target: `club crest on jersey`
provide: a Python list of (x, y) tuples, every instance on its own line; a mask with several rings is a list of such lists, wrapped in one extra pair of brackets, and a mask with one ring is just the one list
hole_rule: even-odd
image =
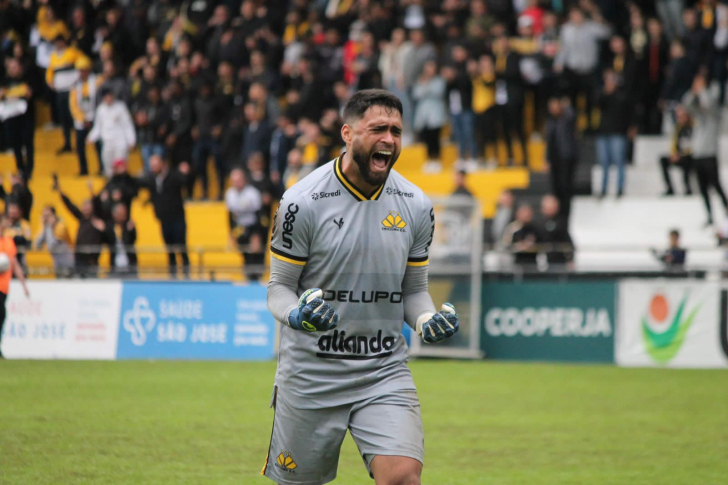
[(402, 218), (398, 211), (389, 211), (387, 217), (381, 222), (383, 227), (382, 228), (383, 231), (387, 231), (406, 232), (404, 228), (405, 228), (407, 224)]
[(297, 465), (291, 456), (290, 452), (282, 451), (278, 456), (276, 461), (275, 466), (284, 471), (291, 473), (293, 473), (294, 469), (297, 468)]

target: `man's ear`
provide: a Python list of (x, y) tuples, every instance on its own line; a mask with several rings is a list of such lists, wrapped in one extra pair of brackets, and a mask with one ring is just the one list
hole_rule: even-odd
[(353, 134), (353, 130), (351, 126), (347, 124), (344, 124), (341, 129), (341, 136), (344, 143), (348, 145), (351, 141)]

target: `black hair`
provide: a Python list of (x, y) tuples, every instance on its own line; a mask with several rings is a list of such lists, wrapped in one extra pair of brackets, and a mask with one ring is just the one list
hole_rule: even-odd
[(356, 92), (349, 100), (344, 108), (343, 115), (345, 122), (360, 120), (371, 106), (379, 106), (384, 107), (387, 111), (396, 110), (402, 115), (403, 113), (403, 107), (402, 103), (398, 97), (387, 91), (382, 89), (369, 89)]
[(670, 236), (678, 238), (680, 237), (680, 233), (679, 230), (675, 229), (672, 229), (669, 233)]

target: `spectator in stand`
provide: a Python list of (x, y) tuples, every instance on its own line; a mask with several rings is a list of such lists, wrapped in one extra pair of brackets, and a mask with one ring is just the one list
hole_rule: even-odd
[(74, 256), (72, 248), (73, 244), (68, 230), (66, 225), (57, 215), (55, 207), (49, 205), (43, 208), (41, 216), (42, 227), (33, 243), (34, 250), (41, 250), (45, 245), (50, 253), (52, 258), (56, 277), (68, 277), (72, 275), (74, 266)]
[(610, 170), (611, 165), (615, 165), (618, 171), (617, 186), (617, 197), (621, 197), (624, 193), (627, 134), (631, 126), (632, 110), (630, 100), (624, 90), (619, 89), (617, 75), (610, 70), (604, 73), (604, 87), (599, 97), (598, 104), (601, 110), (600, 124), (596, 141), (597, 156), (603, 172), (601, 190), (601, 197), (607, 196)]
[(173, 169), (158, 155), (151, 155), (150, 160), (150, 174), (137, 180), (140, 187), (148, 188), (150, 194), (150, 198), (156, 216), (160, 223), (164, 242), (167, 246), (170, 274), (173, 278), (177, 276), (177, 262), (176, 253), (180, 254), (184, 276), (189, 278), (189, 259), (186, 247), (187, 229), (182, 191), (187, 184), (187, 178), (190, 171), (189, 163), (181, 162), (177, 170)]
[(76, 5), (71, 12), (71, 20), (70, 25), (71, 29), (70, 44), (73, 47), (81, 51), (85, 56), (89, 57), (93, 54), (92, 50), (94, 41), (94, 32), (93, 30), (87, 21), (85, 8), (81, 5)]
[(131, 214), (131, 204), (138, 194), (138, 185), (136, 179), (129, 174), (127, 162), (121, 159), (114, 162), (112, 169), (112, 174), (104, 187), (99, 193), (99, 197), (101, 197), (103, 209), (99, 216), (106, 220), (111, 220), (113, 206), (120, 204), (124, 205), (128, 213)]
[(460, 196), (472, 199), (474, 194), (470, 191), (467, 186), (467, 171), (460, 170), (455, 172), (454, 181), (455, 185), (455, 189), (452, 194), (454, 196)]
[(723, 104), (725, 99), (725, 85), (728, 78), (728, 5), (722, 4), (717, 6), (716, 14), (717, 18), (715, 34), (713, 40), (714, 53), (713, 66), (713, 74), (720, 87), (720, 103)]
[(198, 178), (202, 184), (202, 200), (208, 200), (208, 183), (207, 168), (209, 156), (213, 157), (218, 177), (218, 199), (222, 200), (224, 189), (224, 179), (227, 171), (225, 161), (222, 155), (221, 139), (223, 126), (219, 123), (223, 119), (222, 110), (217, 101), (213, 96), (212, 84), (206, 81), (201, 87), (199, 93), (193, 104), (193, 117), (195, 121), (192, 126), (191, 135), (194, 143), (192, 156), (193, 164), (193, 169), (188, 180), (188, 191), (191, 196), (195, 182)]
[(130, 152), (136, 144), (136, 131), (129, 110), (123, 102), (116, 99), (113, 92), (109, 88), (101, 91), (102, 102), (98, 107), (95, 114), (93, 126), (87, 137), (87, 142), (94, 143), (100, 140), (102, 144), (101, 159), (105, 174), (110, 177), (113, 171), (113, 163), (117, 160), (127, 160)]
[(283, 191), (280, 191), (276, 185), (269, 178), (265, 170), (265, 161), (262, 153), (256, 152), (251, 155), (247, 162), (247, 166), (248, 182), (260, 192), (262, 200), (262, 206), (258, 216), (260, 224), (266, 234), (270, 226), (270, 218), (274, 200), (278, 200), (282, 195)]
[(34, 120), (33, 92), (27, 81), (20, 63), (16, 58), (7, 59), (6, 66), (7, 76), (0, 88), (0, 119), (6, 130), (6, 134), (14, 153), (18, 172), (23, 174), (26, 180), (31, 180), (34, 164)]
[(30, 249), (32, 238), (30, 225), (28, 221), (24, 219), (20, 205), (15, 201), (11, 201), (6, 206), (7, 222), (5, 236), (12, 237), (18, 252), (17, 258), (23, 268), (26, 268), (25, 256), (25, 252)]
[(708, 61), (711, 57), (713, 44), (713, 33), (703, 28), (699, 23), (699, 16), (695, 9), (685, 9), (682, 14), (684, 29), (683, 42), (684, 40), (686, 54), (690, 59), (694, 60), (699, 68), (703, 68), (708, 67)]
[(427, 161), (424, 168), (425, 172), (440, 172), (442, 168), (440, 159), (441, 155), (441, 133), (446, 120), (445, 96), (446, 92), (446, 82), (438, 73), (438, 68), (436, 60), (429, 60), (424, 65), (422, 73), (412, 91), (412, 98), (415, 102), (414, 129), (418, 132), (421, 139), (427, 146)]
[(718, 164), (718, 145), (720, 133), (721, 107), (719, 103), (720, 89), (717, 82), (713, 81), (709, 85), (706, 72), (702, 69), (695, 77), (690, 91), (685, 94), (682, 103), (693, 118), (693, 127), (691, 145), (695, 171), (708, 216), (707, 225), (713, 225), (713, 220), (709, 194), (709, 189), (712, 187), (720, 197), (725, 209), (728, 210), (728, 200), (721, 185)]
[(59, 149), (58, 154), (68, 153), (72, 152), (71, 141), (71, 130), (73, 123), (69, 106), (69, 93), (78, 78), (78, 73), (75, 68), (75, 62), (84, 55), (81, 51), (73, 47), (69, 47), (66, 34), (58, 34), (54, 40), (54, 50), (51, 54), (45, 78), (47, 84), (55, 94), (55, 101), (64, 139), (64, 145)]
[[(79, 79), (73, 87), (69, 95), (70, 111), (73, 118), (76, 138), (76, 145), (79, 162), (79, 176), (89, 175), (86, 151), (86, 141), (94, 122), (97, 105), (97, 92), (105, 78), (91, 73), (92, 65), (90, 59), (82, 57), (75, 62), (75, 67), (79, 74)], [(96, 146), (99, 161), (102, 160), (101, 144), (97, 141)], [(100, 162), (98, 173), (103, 175), (103, 166)]]
[(676, 229), (674, 229), (669, 232), (669, 248), (660, 253), (655, 248), (651, 249), (652, 254), (660, 261), (662, 262), (667, 270), (682, 270), (686, 261), (687, 250), (680, 246), (680, 232)]
[[(411, 56), (414, 48), (413, 44), (407, 40), (406, 33), (403, 28), (395, 28), (391, 34), (391, 41), (385, 44), (382, 50), (379, 61), (379, 67), (382, 77), (382, 83), (383, 87), (391, 92), (395, 95), (402, 101), (404, 113), (413, 113), (411, 102), (408, 94), (404, 68)], [(403, 116), (403, 145), (405, 133), (411, 140), (412, 125), (411, 127), (412, 116)]]
[(523, 124), (523, 112), (524, 92), (523, 79), (521, 73), (521, 61), (520, 56), (511, 50), (509, 38), (505, 36), (498, 36), (493, 43), (493, 49), (495, 57), (496, 87), (495, 98), (499, 123), (506, 145), (508, 156), (507, 166), (513, 166), (515, 162), (514, 144), (518, 142), (522, 155), (523, 166), (528, 167), (528, 156)]
[(687, 111), (679, 104), (675, 111), (676, 121), (672, 135), (670, 155), (661, 157), (660, 162), (666, 187), (665, 197), (674, 195), (673, 185), (670, 177), (669, 168), (671, 165), (678, 166), (682, 169), (685, 191), (685, 195), (692, 195), (692, 191), (690, 177), (693, 168), (692, 145), (692, 121)]
[(137, 272), (137, 255), (134, 247), (137, 237), (137, 233), (135, 225), (133, 221), (129, 219), (129, 214), (125, 205), (121, 203), (113, 205), (111, 222), (108, 224), (110, 228), (107, 235), (110, 252), (110, 256), (111, 274), (123, 277), (136, 276)]
[(474, 134), (475, 116), (472, 110), (472, 97), (473, 85), (467, 70), (468, 51), (461, 45), (456, 45), (452, 51), (453, 64), (443, 68), (442, 74), (447, 83), (447, 95), (453, 136), (458, 147), (458, 160), (457, 165), (460, 170), (466, 168), (471, 171), (477, 169), (475, 138)]
[[(496, 105), (495, 102), (496, 82), (495, 67), (491, 56), (484, 55), (477, 61), (470, 61), (468, 68), (472, 84), (472, 106), (475, 117), (475, 136), (477, 157), (480, 162), (486, 160), (487, 165), (494, 169), (497, 165)], [(487, 155), (490, 150), (491, 156)]]
[(471, 42), (476, 43), (481, 42), (485, 43), (487, 39), (488, 34), (493, 26), (496, 22), (496, 18), (489, 14), (487, 3), (483, 0), (474, 0), (470, 2), (469, 15), (465, 24), (465, 33), (467, 37)]
[(671, 40), (682, 36), (684, 29), (681, 18), (684, 7), (684, 0), (656, 0), (655, 5), (656, 9), (661, 21), (665, 28), (666, 34)]
[(524, 203), (516, 210), (514, 222), (510, 223), (505, 229), (503, 239), (503, 247), (507, 249), (513, 254), (514, 260), (514, 264), (523, 270), (530, 271), (537, 269), (537, 262), (538, 250), (537, 243), (538, 233), (537, 229), (533, 223), (533, 211), (530, 205)]
[[(437, 53), (433, 44), (427, 41), (424, 31), (420, 29), (415, 29), (410, 31), (409, 37), (411, 46), (408, 50), (407, 55), (402, 65), (402, 72), (405, 89), (409, 90), (414, 87), (423, 71), (426, 62), (437, 59)], [(409, 126), (413, 126), (416, 133), (417, 129), (414, 125), (414, 115), (407, 116), (407, 111), (403, 115), (408, 118)], [(413, 102), (410, 98), (410, 106)], [(410, 112), (414, 113), (414, 109)]]
[(573, 180), (576, 166), (578, 162), (578, 150), (576, 120), (576, 116), (567, 99), (552, 97), (548, 103), (549, 118), (546, 124), (546, 158), (551, 180), (551, 191), (559, 201), (563, 216), (568, 221), (571, 208), (571, 199), (573, 195)]
[(269, 154), (270, 161), (269, 170), (271, 180), (279, 189), (283, 187), (282, 179), (287, 167), (287, 161), (289, 152), (295, 147), (297, 139), (299, 135), (296, 125), (288, 114), (283, 114), (278, 117), (277, 126), (271, 136), (271, 142)]
[(645, 116), (642, 133), (656, 135), (661, 133), (662, 127), (662, 114), (659, 108), (660, 91), (665, 82), (669, 59), (669, 46), (663, 35), (662, 26), (657, 19), (653, 18), (647, 20), (647, 28), (649, 39), (646, 49), (645, 68), (646, 80), (642, 103), (645, 112)]
[[(188, 99), (183, 93), (183, 85), (178, 81), (172, 81), (167, 90), (166, 96), (162, 95), (169, 112), (169, 125), (166, 131), (165, 145), (169, 153), (169, 157), (173, 166), (177, 166), (182, 162), (187, 162), (191, 161), (192, 141), (190, 134), (193, 120), (192, 108)], [(151, 156), (150, 158), (150, 171), (151, 169)]]
[(554, 68), (557, 73), (562, 73), (570, 95), (572, 106), (579, 107), (578, 100), (582, 96), (586, 101), (585, 112), (587, 119), (591, 116), (599, 57), (599, 42), (607, 38), (611, 32), (611, 28), (606, 25), (597, 7), (591, 9), (591, 20), (587, 20), (583, 10), (573, 6), (569, 12), (568, 20), (561, 29), (561, 48), (555, 60)]
[(164, 158), (166, 154), (164, 142), (170, 121), (170, 115), (168, 107), (162, 102), (160, 89), (156, 86), (150, 86), (146, 93), (146, 102), (137, 106), (133, 112), (134, 119), (137, 127), (137, 138), (140, 145), (143, 164), (145, 173), (149, 173), (149, 160), (152, 155), (157, 155)]
[(491, 223), (489, 238), (486, 240), (497, 250), (502, 249), (505, 233), (508, 226), (514, 221), (515, 213), (515, 200), (512, 192), (508, 190), (504, 190), (499, 196), (497, 202), (496, 211)]
[(302, 149), (298, 147), (295, 147), (288, 152), (286, 169), (282, 179), (284, 189), (287, 190), (304, 177), (310, 172), (303, 167), (303, 154)]
[(661, 92), (661, 98), (658, 104), (663, 110), (664, 114), (663, 119), (663, 133), (672, 133), (673, 115), (675, 108), (681, 101), (686, 92), (690, 89), (697, 69), (697, 64), (696, 60), (687, 56), (683, 44), (680, 40), (676, 39), (672, 41), (670, 49), (670, 60), (665, 80)]
[(568, 224), (568, 219), (560, 213), (559, 201), (554, 195), (545, 195), (541, 201), (541, 213), (542, 217), (539, 234), (538, 241), (540, 248), (545, 252), (549, 270), (552, 271), (563, 271), (567, 269), (573, 269), (574, 247), (572, 239), (569, 233)]
[(6, 192), (3, 185), (3, 177), (0, 175), (0, 197), (5, 203), (6, 207), (11, 203), (17, 203), (20, 207), (23, 219), (29, 222), (33, 201), (33, 196), (28, 187), (24, 177), (20, 174), (13, 174), (11, 177), (11, 189), (10, 194)]
[(75, 258), (75, 272), (80, 278), (96, 277), (98, 273), (98, 263), (101, 247), (106, 239), (105, 235), (107, 227), (103, 220), (95, 216), (91, 199), (84, 200), (80, 209), (73, 203), (61, 189), (57, 176), (54, 176), (54, 183), (53, 188), (61, 197), (63, 203), (68, 210), (78, 221), (79, 225), (76, 237)]
[(361, 45), (359, 54), (352, 65), (352, 70), (356, 77), (354, 83), (356, 90), (381, 88), (382, 84), (381, 74), (378, 68), (379, 60), (379, 54), (376, 46), (374, 37), (371, 32), (363, 32)]
[(244, 268), (246, 276), (252, 281), (257, 281), (262, 273), (264, 262), (264, 239), (267, 235), (267, 231), (261, 226), (259, 216), (263, 205), (261, 193), (253, 185), (248, 184), (245, 172), (240, 168), (234, 168), (230, 174), (230, 186), (225, 194), (225, 202), (229, 213), (231, 245), (240, 249), (243, 255), (245, 264)]
[(246, 124), (243, 131), (243, 144), (240, 156), (241, 160), (247, 160), (254, 153), (259, 152), (264, 153), (270, 145), (271, 130), (268, 121), (265, 119), (263, 110), (259, 109), (257, 105), (253, 103), (247, 103), (244, 108), (244, 113)]

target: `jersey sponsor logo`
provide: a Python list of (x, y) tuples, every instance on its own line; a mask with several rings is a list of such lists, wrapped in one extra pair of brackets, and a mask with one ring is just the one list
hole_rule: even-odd
[(287, 206), (287, 212), (284, 218), (285, 219), (282, 225), (283, 230), (282, 234), (283, 246), (287, 249), (291, 249), (293, 243), (291, 237), (293, 228), (293, 224), (296, 218), (295, 214), (299, 211), (299, 205), (292, 203)]
[(291, 453), (286, 451), (281, 451), (277, 458), (275, 465), (278, 468), (289, 473), (294, 473), (294, 471), (297, 467), (297, 465), (291, 456)]
[(326, 301), (331, 301), (357, 303), (370, 303), (389, 302), (395, 304), (402, 303), (403, 299), (402, 292), (373, 291), (362, 291), (360, 292), (348, 290), (324, 290), (322, 299)]
[(341, 195), (341, 191), (342, 190), (338, 189), (336, 191), (330, 192), (324, 192), (324, 191), (312, 193), (311, 196), (312, 200), (316, 201), (320, 199), (330, 198), (337, 197)]
[(382, 228), (383, 231), (388, 231), (405, 232), (405, 228), (407, 224), (402, 218), (398, 211), (389, 211), (387, 217), (381, 222), (383, 227)]
[(343, 218), (341, 218), (337, 221), (335, 218), (333, 221), (336, 226), (340, 229), (343, 227), (344, 222)]
[(410, 192), (403, 192), (395, 188), (389, 187), (387, 187), (385, 191), (387, 195), (392, 195), (409, 198), (413, 198), (414, 197), (414, 193)]
[(333, 334), (329, 335), (324, 335), (320, 337), (317, 344), (320, 351), (315, 355), (320, 358), (347, 360), (365, 360), (383, 358), (392, 355), (391, 350), (395, 343), (395, 337), (390, 336), (382, 338), (382, 330), (379, 330), (376, 335), (371, 337), (360, 335), (347, 335), (345, 331), (334, 330)]

